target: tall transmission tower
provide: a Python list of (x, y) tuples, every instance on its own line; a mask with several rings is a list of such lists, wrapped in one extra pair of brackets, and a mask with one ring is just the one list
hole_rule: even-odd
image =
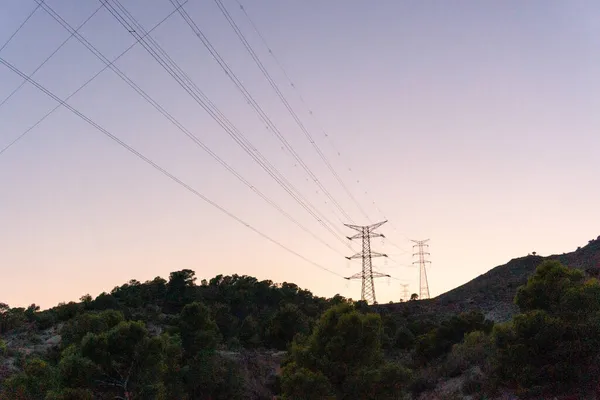
[(390, 277), (390, 275), (373, 271), (372, 262), (372, 257), (387, 257), (386, 254), (371, 251), (370, 239), (378, 237), (386, 237), (382, 234), (373, 231), (388, 221), (388, 220), (374, 224), (363, 226), (344, 224), (346, 226), (359, 232), (359, 233), (348, 238), (349, 240), (362, 239), (362, 252), (346, 258), (349, 260), (358, 258), (362, 258), (362, 272), (353, 275), (344, 279), (348, 280), (353, 279), (362, 279), (361, 299), (372, 304), (377, 304), (374, 283), (374, 278), (386, 277)]
[(427, 251), (429, 247), (427, 243), (429, 239), (417, 241), (418, 240), (411, 240), (417, 244), (413, 245), (413, 250), (415, 247), (419, 250), (412, 256), (419, 256), (418, 261), (414, 261), (413, 264), (418, 263), (420, 268), (419, 275), (419, 284), (420, 288), (419, 299), (430, 299), (426, 268), (426, 264), (431, 263), (430, 261), (426, 260), (426, 256), (431, 254)]
[(409, 299), (409, 288), (408, 290), (409, 284), (401, 284), (402, 290), (402, 301), (408, 301)]

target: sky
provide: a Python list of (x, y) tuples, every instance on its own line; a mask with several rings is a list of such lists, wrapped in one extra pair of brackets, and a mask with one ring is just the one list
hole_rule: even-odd
[[(150, 35), (251, 144), (267, 159), (321, 216), (314, 217), (259, 166), (135, 38), (98, 0), (46, 0), (48, 6), (75, 28), (97, 11), (77, 32), (110, 61), (134, 44), (114, 65), (246, 181), (242, 183), (108, 68), (67, 102), (79, 115), (62, 106), (0, 155), (0, 301), (17, 307), (35, 303), (45, 308), (89, 294), (95, 296), (133, 279), (144, 281), (182, 269), (194, 269), (199, 280), (234, 273), (280, 282), (293, 282), (321, 296), (360, 298), (360, 281), (342, 279), (361, 270), (360, 262), (344, 259), (360, 250), (360, 243), (349, 242), (342, 236), (354, 234), (344, 223), (363, 225), (389, 219), (379, 230), (387, 239), (372, 239), (372, 250), (391, 255), (373, 260), (376, 270), (394, 277), (375, 280), (378, 302), (397, 301), (402, 295), (402, 282), (418, 293), (418, 272), (410, 240), (430, 239), (428, 275), (431, 296), (439, 295), (517, 257), (536, 251), (541, 256), (571, 251), (600, 235), (600, 156), (600, 7), (596, 1), (379, 1), (338, 0), (322, 1), (221, 0), (306, 131), (356, 201), (347, 194), (259, 69), (214, 1), (189, 0), (183, 7), (271, 121), (270, 128), (249, 103), (168, 0), (121, 0), (123, 5), (147, 31), (170, 14)], [(4, 101), (24, 80), (0, 63), (0, 151), (59, 104), (29, 82)], [(0, 58), (28, 76), (71, 35), (40, 7), (0, 52)], [(31, 78), (62, 101), (106, 66), (74, 36)], [(0, 4), (0, 48), (38, 5), (34, 0), (3, 0)], [(199, 193), (228, 211), (227, 215), (141, 160), (84, 120), (80, 114), (140, 152)], [(286, 150), (278, 132), (308, 170)], [(270, 47), (265, 45), (244, 11)]]

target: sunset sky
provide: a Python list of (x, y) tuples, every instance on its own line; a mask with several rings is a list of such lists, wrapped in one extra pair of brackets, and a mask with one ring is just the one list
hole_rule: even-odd
[[(600, 235), (600, 5), (595, 0), (471, 1), (330, 0), (326, 1), (239, 0), (294, 84), (293, 88), (235, 0), (221, 0), (326, 158), (367, 213), (368, 221), (326, 166), (241, 43), (214, 1), (189, 0), (184, 8), (314, 175), (357, 225), (389, 219), (380, 229), (390, 241), (373, 240), (372, 249), (390, 254), (389, 263), (376, 259), (375, 268), (396, 278), (376, 280), (378, 301), (399, 300), (403, 281), (418, 293), (418, 269), (412, 266), (412, 239), (430, 239), (429, 284), (434, 297), (512, 259), (534, 251), (546, 255), (571, 251)], [(22, 307), (34, 302), (45, 308), (90, 293), (93, 297), (133, 278), (143, 281), (185, 268), (194, 269), (199, 279), (237, 273), (280, 282), (293, 282), (320, 295), (360, 298), (360, 282), (341, 279), (360, 271), (360, 261), (347, 262), (343, 255), (353, 255), (340, 234), (354, 234), (342, 225), (349, 222), (302, 169), (254, 111), (181, 16), (176, 12), (152, 33), (152, 37), (249, 141), (332, 223), (337, 236), (328, 231), (257, 165), (139, 43), (116, 62), (117, 67), (250, 183), (310, 231), (305, 232), (272, 207), (195, 144), (112, 71), (104, 71), (68, 102), (71, 106), (246, 223), (300, 255), (334, 272), (325, 271), (289, 252), (210, 205), (140, 160), (70, 111), (62, 107), (0, 155), (0, 302)], [(111, 61), (136, 40), (97, 0), (46, 0), (55, 12), (75, 28), (99, 9), (78, 32)], [(0, 147), (0, 151), (58, 104), (29, 83), (4, 103), (4, 99), (24, 80), (0, 63)], [(0, 57), (27, 75), (36, 69), (70, 34), (40, 7), (0, 53)], [(74, 37), (31, 78), (63, 100), (105, 66)], [(34, 0), (4, 0), (0, 2), (0, 48), (38, 5)], [(120, 0), (145, 29), (151, 29), (175, 9), (169, 0)]]

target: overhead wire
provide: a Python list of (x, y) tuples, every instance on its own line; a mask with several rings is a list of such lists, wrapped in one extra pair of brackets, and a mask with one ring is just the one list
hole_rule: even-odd
[[(342, 154), (335, 144), (330, 134), (327, 133), (323, 126), (316, 117), (314, 111), (307, 102), (288, 72), (254, 21), (240, 0), (235, 0), (244, 15), (261, 41), (268, 51), (268, 52), (291, 86), (296, 93), (299, 99), (306, 109), (308, 113), (321, 128), (321, 132), (328, 142), (333, 150), (338, 156), (342, 164), (349, 172), (354, 174), (354, 172), (343, 159)], [(365, 195), (371, 197), (371, 202), (374, 207), (384, 219), (388, 220), (386, 215), (377, 204), (373, 198), (369, 194), (367, 190), (363, 189)], [(410, 240), (406, 235), (400, 233), (393, 221), (389, 220), (390, 225), (395, 232), (405, 237), (405, 239)], [(405, 249), (388, 239), (389, 243), (401, 250), (406, 251)], [(357, 177), (356, 183), (362, 186), (360, 181)], [(221, 4), (221, 0), (213, 0)]]
[[(346, 246), (351, 247), (349, 243), (342, 239), (343, 235), (337, 227), (315, 207), (291, 184), (287, 178), (271, 164), (268, 160), (224, 115), (197, 86), (189, 76), (175, 63), (161, 46), (150, 35), (146, 35), (148, 42), (141, 40), (141, 44), (150, 54), (177, 82), (232, 138), (256, 162), (309, 213), (324, 227)], [(139, 36), (144, 30), (143, 26), (118, 2), (119, 11), (108, 1), (101, 2), (123, 27), (134, 36)]]
[[(32, 77), (49, 61), (73, 38), (74, 34), (72, 33), (41, 63), (32, 73), (27, 76)], [(26, 80), (23, 80), (20, 85), (16, 88), (6, 97), (0, 102), (0, 108), (6, 104), (27, 82)], [(102, 8), (100, 5), (92, 14), (77, 27), (75, 28), (75, 32), (77, 32), (87, 24)], [(39, 8), (42, 4), (37, 4)]]
[[(15, 138), (0, 150), (0, 156), (10, 148), (24, 138), (29, 133), (38, 126), (46, 119), (56, 111), (60, 106), (60, 104), (49, 111), (31, 126)], [(137, 40), (115, 58), (107, 64), (103, 68), (90, 78), (82, 85), (68, 96), (65, 100), (66, 102), (86, 87), (102, 73), (132, 49), (138, 42)], [(161, 25), (177, 11), (174, 10), (148, 31), (148, 34), (153, 31)], [(32, 77), (33, 73), (28, 75), (28, 79)], [(23, 82), (28, 82), (26, 78)], [(41, 2), (37, 5), (41, 6)]]
[(241, 30), (221, 0), (213, 0), (221, 12), (260, 70), (290, 114), (298, 126), (324, 163), (348, 196), (353, 202), (366, 219), (370, 222), (370, 218), (359, 202), (357, 200), (333, 166), (328, 158), (323, 152), (315, 140), (278, 86), (263, 63), (250, 44)]
[(0, 53), (7, 46), (22, 29), (33, 16), (39, 8), (41, 4), (38, 4), (28, 15), (26, 18), (20, 25), (3, 44), (0, 48)]
[[(252, 190), (270, 205), (295, 224), (327, 247), (336, 252), (341, 253), (307, 228), (294, 218), (247, 180), (215, 153), (190, 131), (186, 128), (158, 103), (122, 72), (119, 68), (114, 65), (115, 60), (111, 62), (82, 36), (78, 33), (48, 5), (44, 3), (43, 6), (45, 11), (49, 13), (58, 22), (99, 58), (106, 66), (103, 70), (109, 68), (114, 72), (158, 111), (180, 130), (190, 139), (224, 167), (238, 179)], [(150, 32), (139, 37), (134, 44), (141, 43)], [(178, 10), (174, 9), (167, 18), (174, 14)]]
[[(204, 46), (211, 54), (215, 60), (224, 71), (226, 75), (234, 84), (249, 104), (255, 111), (259, 117), (270, 129), (269, 129), (280, 141), (292, 156), (305, 171), (322, 192), (328, 197), (345, 218), (352, 222), (354, 221), (350, 216), (328, 190), (287, 140), (258, 103), (246, 88), (245, 86), (215, 48), (184, 8), (180, 8), (179, 13), (194, 33), (201, 41)], [(173, 5), (176, 7), (180, 0), (170, 0)], [(113, 0), (118, 4), (119, 0)]]
[[(47, 59), (33, 72), (29, 75), (27, 75), (1, 57), (0, 62), (24, 79), (24, 83), (29, 82), (43, 92), (55, 100), (59, 103), (56, 107), (39, 120), (36, 124), (27, 130), (25, 134), (38, 125), (58, 108), (63, 106), (116, 142), (134, 154), (177, 183), (183, 186), (201, 199), (218, 208), (218, 209), (263, 237), (289, 252), (319, 268), (331, 273), (339, 277), (344, 277), (335, 272), (305, 257), (266, 235), (229, 212), (198, 192), (140, 153), (107, 131), (90, 119), (65, 102), (85, 87), (104, 71), (109, 68), (140, 41), (139, 39), (113, 60), (109, 63), (73, 93), (63, 100), (58, 97), (31, 78), (69, 39), (76, 35), (77, 31), (99, 11), (97, 9), (82, 25), (73, 32), (69, 38), (65, 40), (53, 54)], [(177, 8), (168, 15), (145, 34), (144, 37), (147, 36), (177, 11)], [(2, 48), (4, 48), (16, 34), (15, 32)], [(27, 20), (20, 26), (19, 31), (24, 26)], [(43, 5), (41, 1), (36, 9)], [(186, 4), (187, 1), (179, 6), (181, 7)], [(394, 277), (389, 277), (393, 279), (400, 280)]]
[(343, 276), (328, 268), (321, 265), (293, 250), (277, 240), (269, 236), (234, 214), (230, 211), (209, 198), (159, 165), (94, 121), (76, 109), (36, 81), (30, 78), (16, 67), (7, 61), (2, 57), (0, 57), (0, 63), (4, 65), (11, 70), (26, 80), (31, 84), (97, 130), (164, 175), (210, 205), (267, 240), (288, 252), (320, 269), (342, 278)]

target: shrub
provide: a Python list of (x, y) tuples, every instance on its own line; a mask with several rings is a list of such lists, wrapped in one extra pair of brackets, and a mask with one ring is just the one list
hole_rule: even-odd
[(472, 370), (465, 379), (461, 387), (462, 393), (466, 395), (470, 395), (481, 394), (485, 391), (485, 376), (477, 371)]
[(407, 350), (413, 347), (415, 343), (415, 336), (408, 328), (403, 326), (398, 329), (395, 335), (394, 342), (394, 347), (403, 350)]
[(446, 376), (451, 377), (459, 375), (471, 368), (475, 366), (479, 366), (483, 372), (491, 372), (491, 360), (495, 355), (495, 347), (493, 339), (490, 335), (480, 331), (475, 331), (466, 335), (462, 343), (453, 345), (451, 352), (448, 356), (442, 367), (442, 373)]
[(409, 386), (409, 389), (415, 397), (424, 392), (432, 390), (437, 386), (437, 380), (434, 372), (431, 369), (427, 368), (419, 371), (413, 375), (413, 378)]
[(598, 315), (600, 308), (600, 284), (594, 278), (587, 281), (579, 270), (570, 270), (556, 261), (546, 261), (540, 265), (529, 279), (527, 284), (519, 289), (515, 301), (523, 313), (514, 318), (513, 322), (495, 327), (493, 337), (498, 350), (497, 365), (497, 376), (507, 384), (515, 384), (523, 388), (523, 395), (538, 395), (547, 391), (557, 394), (568, 392), (591, 383), (596, 379), (597, 373), (594, 360), (600, 353), (600, 319)]
[(486, 320), (484, 316), (479, 312), (471, 312), (461, 314), (443, 322), (441, 326), (418, 338), (416, 349), (416, 355), (421, 362), (427, 362), (433, 360), (450, 351), (453, 345), (462, 341), (465, 334), (475, 331), (480, 330), (484, 332), (490, 332), (493, 326), (493, 322)]

